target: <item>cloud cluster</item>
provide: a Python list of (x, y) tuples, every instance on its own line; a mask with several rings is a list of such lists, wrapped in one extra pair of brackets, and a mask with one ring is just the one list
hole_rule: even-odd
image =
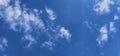
[(114, 5), (114, 1), (110, 0), (100, 0), (99, 2), (98, 0), (94, 7), (94, 11), (95, 11), (101, 14), (105, 13), (109, 13), (110, 11), (110, 5)]
[[(116, 6), (116, 8), (114, 7), (112, 8), (117, 9), (116, 10), (117, 13), (110, 14), (114, 16), (112, 17), (113, 19), (113, 20), (109, 22), (104, 24), (100, 29), (99, 31), (100, 33), (99, 37), (96, 39), (98, 43), (99, 46), (103, 46), (105, 42), (107, 42), (109, 38), (110, 34), (111, 36), (112, 34), (117, 32), (117, 28), (115, 27), (115, 23), (118, 23), (115, 21), (119, 20), (119, 15), (118, 15), (120, 11), (120, 7), (119, 6), (118, 1), (110, 0), (97, 0), (96, 4), (95, 4), (93, 9), (96, 13), (103, 14), (111, 12), (116, 12), (111, 10), (112, 6), (111, 8), (111, 5)], [(104, 17), (104, 16), (103, 15), (103, 17)]]
[[(20, 7), (20, 4), (19, 4), (20, 2), (19, 1), (16, 1), (16, 3), (15, 6), (9, 6), (7, 8), (5, 8), (5, 10), (3, 13), (4, 15), (3, 17), (6, 18), (7, 23), (9, 23), (10, 24), (10, 28), (15, 31), (19, 30), (19, 27), (21, 29), (22, 28), (24, 31), (29, 31), (32, 30), (31, 28), (33, 27), (31, 25), (35, 25), (36, 27), (43, 28), (44, 27), (44, 24), (41, 19), (39, 18), (39, 15), (37, 15), (37, 13), (34, 13), (31, 11), (28, 13), (27, 10), (25, 10), (25, 8), (22, 8)], [(23, 9), (23, 10), (22, 10)], [(4, 16), (5, 16), (5, 17)]]
[[(0, 8), (1, 8), (0, 13), (1, 13), (0, 16), (1, 16), (5, 19), (2, 20), (5, 20), (6, 24), (7, 22), (11, 31), (12, 30), (16, 32), (20, 32), (24, 33), (23, 37), (22, 38), (23, 41), (28, 41), (28, 44), (25, 46), (30, 47), (33, 45), (33, 44), (38, 42), (39, 44), (38, 40), (39, 42), (40, 38), (43, 38), (39, 35), (43, 33), (46, 35), (47, 35), (47, 39), (51, 41), (44, 41), (43, 45), (42, 43), (41, 45), (45, 47), (48, 46), (54, 47), (54, 45), (51, 45), (58, 41), (59, 38), (69, 40), (71, 38), (71, 34), (70, 34), (69, 30), (65, 29), (65, 28), (58, 25), (55, 25), (54, 23), (47, 21), (48, 22), (47, 25), (44, 23), (46, 22), (41, 19), (41, 14), (39, 13), (42, 13), (41, 10), (37, 9), (32, 9), (34, 10), (24, 7), (23, 8), (20, 4), (20, 1), (19, 0), (15, 0), (13, 4), (9, 5), (11, 4), (8, 4), (12, 2), (8, 0), (0, 0)], [(52, 10), (53, 9), (51, 9), (47, 7), (45, 7), (45, 9), (47, 13), (50, 20), (55, 20), (56, 18), (56, 16)], [(2, 6), (2, 9), (1, 7)]]
[(100, 36), (96, 39), (98, 43), (99, 46), (102, 46), (108, 39), (108, 32), (107, 25), (105, 25), (101, 27), (99, 33), (100, 31)]
[(116, 33), (117, 32), (117, 28), (115, 26), (115, 22), (111, 21), (113, 22), (111, 22), (108, 24), (103, 25), (100, 29), (100, 31), (99, 29), (100, 34), (98, 38), (95, 40), (98, 42), (98, 46), (103, 47), (104, 43), (108, 41), (109, 37), (112, 33)]
[[(70, 30), (68, 30), (63, 27), (57, 26), (59, 27), (55, 27), (57, 28), (55, 29), (50, 30), (51, 33), (47, 35), (50, 37), (52, 37), (47, 41), (45, 41), (42, 45), (42, 47), (49, 48), (47, 49), (51, 50), (55, 47), (58, 40), (60, 39), (64, 39), (68, 41), (70, 40), (72, 35), (69, 31)], [(52, 35), (53, 34), (55, 35)], [(54, 38), (55, 37), (57, 38)]]

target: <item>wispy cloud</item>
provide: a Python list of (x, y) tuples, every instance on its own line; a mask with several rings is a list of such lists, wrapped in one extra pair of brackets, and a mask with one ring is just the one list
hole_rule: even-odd
[(42, 45), (42, 47), (48, 48), (49, 50), (53, 50), (53, 48), (54, 48), (56, 44), (54, 42), (50, 41), (45, 41)]
[(35, 38), (30, 34), (25, 34), (25, 36), (21, 39), (23, 40), (28, 42), (28, 44), (24, 47), (28, 48), (31, 48), (32, 45), (37, 42)]
[(110, 31), (110, 32), (115, 33), (116, 32), (116, 28), (114, 24), (114, 22), (110, 22), (110, 27), (109, 25)]
[(48, 18), (51, 20), (55, 20), (56, 18), (56, 16), (52, 9), (51, 9), (47, 7), (45, 8), (48, 15)]
[(0, 51), (4, 52), (2, 51), (4, 51), (7, 46), (8, 48), (8, 42), (6, 38), (0, 38)]

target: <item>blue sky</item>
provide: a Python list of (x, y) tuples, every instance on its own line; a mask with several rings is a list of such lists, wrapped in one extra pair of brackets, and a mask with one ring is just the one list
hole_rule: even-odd
[(120, 1), (114, 0), (66, 0), (35, 0), (37, 1), (29, 0), (0, 0), (0, 56), (120, 56), (119, 51), (120, 53), (119, 34), (120, 26), (119, 28), (120, 19), (119, 21), (120, 9), (120, 5), (119, 3)]

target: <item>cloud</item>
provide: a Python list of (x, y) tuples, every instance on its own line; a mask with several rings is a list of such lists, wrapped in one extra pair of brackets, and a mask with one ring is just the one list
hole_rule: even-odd
[(40, 28), (44, 28), (44, 22), (43, 24), (42, 20), (39, 19), (39, 15), (38, 17), (36, 12), (36, 14), (32, 12), (29, 12), (28, 14), (27, 10), (21, 10), (25, 8), (21, 8), (18, 1), (17, 1), (14, 8), (13, 6), (8, 6), (3, 13), (5, 14), (4, 17), (5, 15), (6, 21), (10, 24), (10, 28), (15, 31), (20, 30), (16, 27), (21, 27), (21, 28), (25, 30), (23, 31), (30, 31), (32, 27), (31, 28), (31, 24), (36, 26)]
[(55, 48), (55, 43), (51, 41), (45, 41), (42, 45), (42, 47), (48, 48), (49, 50), (53, 50), (54, 46)]
[(11, 0), (0, 0), (0, 8), (2, 6), (6, 6), (4, 7), (8, 6), (8, 5), (10, 1)]
[(48, 18), (51, 20), (55, 20), (56, 18), (56, 16), (52, 9), (51, 9), (47, 7), (45, 8), (48, 15)]
[[(48, 40), (52, 40), (51, 39), (53, 40), (50, 42), (51, 41), (47, 41), (43, 42), (46, 44), (44, 46), (50, 45), (51, 47), (53, 46), (53, 47), (56, 45), (51, 45), (49, 44), (52, 43), (55, 44), (55, 42), (59, 41), (59, 38), (68, 40), (69, 39), (71, 38), (71, 34), (70, 34), (69, 30), (65, 29), (63, 26), (55, 25), (56, 24), (50, 21), (43, 21), (41, 18), (41, 14), (39, 13), (42, 13), (42, 10), (34, 9), (30, 9), (25, 7), (21, 7), (20, 5), (20, 1), (19, 0), (15, 0), (13, 4), (7, 6), (1, 10), (0, 11), (1, 14), (0, 15), (3, 19), (4, 17), (5, 22), (9, 25), (10, 30), (14, 30), (12, 31), (23, 33), (22, 41), (26, 42), (27, 40), (28, 44), (24, 45), (27, 46), (29, 48), (35, 44), (35, 43), (40, 42), (37, 40), (39, 40), (43, 41), (39, 38), (42, 38), (40, 34), (45, 33), (42, 35), (46, 35)], [(47, 8), (45, 9), (48, 14), (49, 19), (51, 20), (55, 20), (56, 18), (55, 14), (54, 13), (50, 8)], [(43, 22), (47, 22), (46, 24)], [(48, 44), (46, 43), (50, 43)]]
[(95, 11), (102, 14), (103, 13), (109, 13), (110, 11), (110, 5), (113, 5), (114, 3), (114, 1), (108, 0), (101, 0), (97, 2), (94, 7), (94, 11)]
[(115, 33), (116, 31), (116, 29), (114, 25), (114, 22), (110, 22), (110, 27), (109, 25), (110, 31), (111, 32)]
[(6, 38), (0, 38), (0, 51), (4, 52), (2, 51), (4, 51), (7, 46), (8, 48), (8, 42)]
[(120, 7), (117, 7), (117, 10), (120, 14)]
[[(1, 15), (8, 24), (11, 30), (15, 31), (16, 32), (23, 32), (25, 36), (22, 37), (25, 37), (21, 40), (28, 41), (29, 43), (25, 45), (29, 48), (33, 45), (35, 41), (34, 36), (31, 36), (33, 35), (28, 33), (30, 33), (34, 31), (35, 31), (36, 28), (42, 30), (44, 30), (44, 26), (45, 27), (43, 22), (40, 18), (39, 13), (37, 10), (38, 9), (30, 10), (29, 12), (29, 9), (24, 7), (22, 7), (20, 6), (20, 2), (17, 0), (16, 0), (14, 4), (13, 5), (9, 5), (5, 8), (2, 9), (5, 11), (0, 11), (2, 14), (3, 15)], [(37, 29), (36, 33), (38, 31)]]
[(25, 46), (28, 48), (31, 48), (32, 45), (37, 42), (35, 38), (30, 34), (25, 34), (25, 36), (21, 39), (28, 42), (29, 43)]
[(68, 40), (71, 38), (71, 35), (69, 31), (63, 27), (61, 27), (60, 30), (60, 35), (63, 39), (64, 38)]
[[(101, 27), (99, 31), (100, 33), (100, 34), (96, 40), (98, 42), (98, 46), (103, 47), (104, 44), (108, 41), (109, 37), (109, 35), (112, 35), (109, 33), (116, 33), (117, 30), (114, 23), (116, 22), (110, 22), (108, 25), (106, 24)], [(107, 28), (107, 26), (108, 26), (108, 27)]]
[(51, 37), (47, 40), (49, 41), (44, 41), (41, 46), (49, 49), (49, 50), (53, 50), (55, 46), (56, 48), (57, 45), (57, 41), (58, 43), (59, 39), (64, 39), (68, 41), (70, 40), (72, 35), (69, 31), (70, 30), (68, 30), (63, 27), (58, 26), (54, 27), (49, 26), (48, 29), (47, 34), (48, 32), (47, 36)]
[(105, 25), (101, 27), (99, 33), (100, 31), (100, 36), (95, 40), (99, 43), (97, 44), (102, 47), (104, 44), (108, 39), (108, 32), (107, 25)]
[(114, 20), (118, 20), (119, 18), (119, 16), (118, 15), (114, 15)]

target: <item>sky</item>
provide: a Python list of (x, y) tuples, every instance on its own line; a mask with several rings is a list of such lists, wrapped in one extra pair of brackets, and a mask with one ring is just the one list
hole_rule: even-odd
[(120, 38), (119, 37), (120, 29), (119, 25), (120, 21), (120, 1), (118, 0), (70, 0), (35, 0), (37, 1), (29, 0), (0, 0), (0, 56), (120, 56), (120, 46), (119, 42)]

